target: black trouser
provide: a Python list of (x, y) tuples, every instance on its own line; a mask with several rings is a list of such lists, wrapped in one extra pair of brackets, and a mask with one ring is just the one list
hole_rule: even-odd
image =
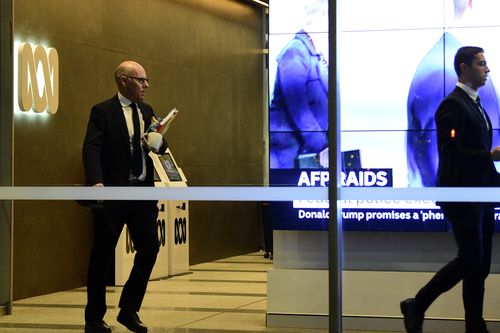
[(439, 295), (449, 290), (462, 280), (463, 284), (462, 293), (467, 332), (485, 332), (486, 328), (483, 319), (483, 305), (485, 280), (490, 271), (492, 247), (492, 238), (494, 231), (494, 210), (491, 205), (478, 203), (449, 203), (442, 206), (446, 219), (451, 223), (456, 243), (458, 247), (458, 253), (456, 257), (435, 274), (433, 278), (418, 292), (415, 298), (418, 307), (424, 312)]
[(118, 307), (132, 311), (139, 311), (141, 306), (151, 272), (155, 263), (159, 247), (157, 228), (157, 222), (158, 210), (156, 201), (105, 201), (102, 206), (97, 206), (92, 209), (94, 216), (94, 242), (91, 253), (88, 272), (87, 293), (88, 300), (85, 310), (85, 321), (98, 321), (102, 320), (106, 311), (106, 279), (110, 271), (114, 256), (115, 248), (124, 224), (127, 224), (136, 252), (134, 263), (130, 275), (123, 289)]

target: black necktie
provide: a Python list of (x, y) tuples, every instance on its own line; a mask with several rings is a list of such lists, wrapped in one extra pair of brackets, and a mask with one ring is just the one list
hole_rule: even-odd
[(132, 155), (132, 174), (137, 177), (141, 175), (143, 169), (142, 152), (140, 140), (140, 127), (138, 113), (136, 104), (132, 103), (130, 106), (132, 107), (132, 113), (133, 127), (134, 133), (132, 139), (132, 146), (133, 150)]
[(481, 103), (479, 95), (476, 97), (476, 101), (475, 101), (485, 122), (487, 128), (489, 129), (489, 127), (488, 122)]

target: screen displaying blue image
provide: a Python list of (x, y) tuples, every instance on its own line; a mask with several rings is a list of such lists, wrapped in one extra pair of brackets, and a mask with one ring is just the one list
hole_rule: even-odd
[[(500, 16), (496, 15), (496, 0), (339, 0), (337, 4), (337, 60), (340, 118), (343, 186), (377, 186), (412, 187), (435, 186), (438, 159), (434, 115), (439, 104), (455, 86), (458, 79), (453, 67), (453, 58), (459, 47), (469, 45), (483, 47), (490, 71), (486, 84), (478, 90), (483, 106), (492, 121), (493, 133), (493, 147), (500, 144), (500, 113), (496, 64), (500, 64), (500, 44), (496, 41), (500, 31)], [(270, 185), (325, 186), (319, 182), (304, 182), (303, 170), (314, 178), (312, 172), (325, 172), (329, 165), (328, 156), (328, 65), (328, 0), (269, 0), (269, 101)], [(345, 230), (445, 231), (448, 227), (439, 208), (434, 202), (401, 202), (397, 201), (377, 202), (342, 202), (343, 226)], [(284, 202), (270, 205), (271, 218), (276, 229), (326, 230), (328, 206), (325, 202), (301, 204)], [(379, 171), (387, 172), (391, 181), (375, 181)]]

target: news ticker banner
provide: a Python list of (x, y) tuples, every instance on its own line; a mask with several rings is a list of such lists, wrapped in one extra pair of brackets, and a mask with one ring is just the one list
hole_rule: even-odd
[[(349, 231), (426, 231), (439, 232), (448, 230), (444, 215), (434, 201), (414, 200), (340, 200), (340, 204), (343, 229)], [(329, 200), (295, 200), (291, 202), (273, 202), (270, 207), (271, 219), (274, 229), (283, 230), (327, 230), (330, 216)]]
[[(340, 178), (339, 201), (337, 206), (341, 211), (343, 229), (349, 231), (407, 231), (440, 232), (449, 230), (449, 226), (440, 207), (436, 205), (435, 201), (462, 202), (500, 202), (500, 188), (392, 188), (392, 169), (355, 169), (341, 172)], [(330, 206), (328, 200), (301, 200), (297, 199), (289, 202), (280, 201), (270, 203), (270, 218), (274, 229), (283, 230), (327, 230), (330, 216)], [(298, 186), (312, 187), (329, 185), (329, 172), (325, 170), (285, 169), (271, 170), (270, 177), (273, 186), (281, 186), (294, 183)], [(495, 220), (497, 221), (496, 230), (500, 232), (500, 212), (495, 211)]]

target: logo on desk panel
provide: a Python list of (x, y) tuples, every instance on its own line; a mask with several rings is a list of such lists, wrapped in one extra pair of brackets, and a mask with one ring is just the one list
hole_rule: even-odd
[(162, 247), (164, 247), (166, 243), (166, 224), (164, 219), (158, 219), (157, 222), (157, 229), (159, 245)]
[(19, 108), (23, 111), (27, 111), (32, 110), (37, 113), (46, 112), (53, 115), (57, 112), (59, 101), (59, 75), (58, 54), (56, 49), (52, 48), (46, 48), (40, 45), (32, 45), (28, 43), (20, 43), (18, 50), (18, 102)]
[(175, 245), (185, 244), (187, 240), (187, 223), (186, 218), (176, 218), (174, 222), (174, 241)]

